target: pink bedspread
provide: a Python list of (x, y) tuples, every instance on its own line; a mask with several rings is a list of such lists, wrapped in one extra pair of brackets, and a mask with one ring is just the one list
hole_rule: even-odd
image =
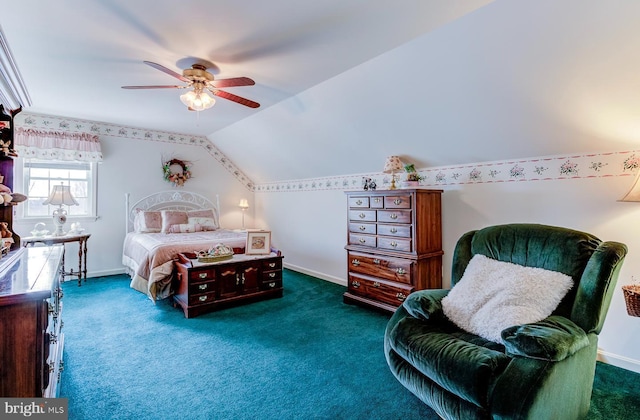
[(163, 299), (171, 295), (171, 281), (173, 270), (173, 260), (179, 252), (194, 252), (207, 249), (220, 243), (233, 247), (245, 247), (247, 232), (239, 232), (230, 230), (220, 229), (215, 231), (173, 234), (151, 233), (130, 233), (125, 237), (123, 249), (123, 263), (132, 279), (131, 287), (149, 296), (152, 300)]

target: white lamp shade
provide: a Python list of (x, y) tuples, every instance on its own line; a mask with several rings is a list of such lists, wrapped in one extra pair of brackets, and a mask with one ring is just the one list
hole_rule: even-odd
[(52, 190), (49, 197), (42, 203), (45, 205), (77, 205), (79, 204), (75, 198), (71, 194), (69, 186), (61, 185), (55, 185)]
[(241, 199), (238, 205), (238, 207), (242, 208), (243, 209), (247, 209), (249, 206), (247, 199)]
[(196, 92), (192, 90), (180, 96), (180, 98), (183, 104), (196, 111), (201, 111), (212, 107), (215, 103), (215, 99), (208, 94), (204, 91)]
[(383, 171), (385, 173), (394, 173), (400, 171), (402, 171), (404, 167), (399, 157), (397, 156), (391, 156), (387, 157)]
[(639, 170), (629, 191), (625, 195), (625, 196), (618, 201), (624, 202), (640, 202), (640, 170)]

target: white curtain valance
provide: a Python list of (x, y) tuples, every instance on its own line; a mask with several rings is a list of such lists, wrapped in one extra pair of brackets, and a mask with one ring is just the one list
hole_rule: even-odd
[(99, 138), (97, 135), (82, 133), (72, 133), (53, 131), (44, 131), (35, 129), (18, 127), (14, 133), (14, 147), (20, 157), (41, 159), (48, 160), (78, 161), (85, 162), (100, 162), (103, 160)]

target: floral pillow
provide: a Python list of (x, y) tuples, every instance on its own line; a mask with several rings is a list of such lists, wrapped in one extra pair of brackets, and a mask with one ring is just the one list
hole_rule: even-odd
[(218, 223), (213, 209), (204, 209), (202, 210), (193, 210), (187, 212), (189, 224), (200, 224), (204, 230), (215, 230), (219, 228), (219, 224)]
[(200, 232), (204, 230), (199, 224), (192, 224), (188, 223), (190, 224), (175, 224), (171, 226), (168, 233), (185, 233)]
[(170, 233), (170, 230), (173, 225), (187, 224), (189, 223), (187, 213), (188, 212), (176, 210), (161, 210), (162, 224), (161, 233)]
[(157, 211), (144, 211), (138, 208), (136, 216), (134, 220), (134, 228), (135, 232), (140, 233), (156, 233), (161, 231), (162, 225), (162, 219), (161, 212)]

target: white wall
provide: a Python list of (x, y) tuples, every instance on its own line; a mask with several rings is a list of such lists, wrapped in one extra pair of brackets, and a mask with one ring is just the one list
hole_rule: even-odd
[[(125, 232), (125, 193), (130, 193), (131, 204), (149, 194), (160, 191), (179, 189), (196, 192), (207, 197), (215, 204), (217, 194), (220, 198), (222, 227), (239, 228), (241, 224), (241, 212), (237, 205), (241, 198), (247, 198), (251, 207), (247, 210), (246, 219), (247, 226), (253, 224), (253, 194), (229, 168), (228, 159), (211, 153), (197, 141), (172, 142), (166, 133), (130, 128), (123, 128), (129, 135), (110, 135), (106, 133), (117, 133), (120, 129), (93, 123), (99, 129), (104, 161), (98, 166), (98, 220), (81, 220), (82, 225), (91, 235), (88, 244), (87, 262), (88, 276), (107, 275), (124, 272), (121, 261), (122, 249)], [(162, 162), (174, 157), (191, 163), (192, 178), (186, 182), (184, 187), (175, 187), (163, 179)], [(49, 230), (53, 230), (52, 218), (30, 220), (16, 218), (13, 229), (21, 236), (29, 236), (34, 224), (40, 221), (46, 223)], [(77, 268), (77, 243), (70, 243), (66, 255), (66, 268)], [(57, 122), (58, 118), (37, 117), (42, 121), (48, 120)], [(147, 137), (132, 134), (141, 131), (149, 133)], [(67, 226), (76, 221), (73, 217), (68, 217)], [(220, 159), (228, 163), (222, 164)]]

